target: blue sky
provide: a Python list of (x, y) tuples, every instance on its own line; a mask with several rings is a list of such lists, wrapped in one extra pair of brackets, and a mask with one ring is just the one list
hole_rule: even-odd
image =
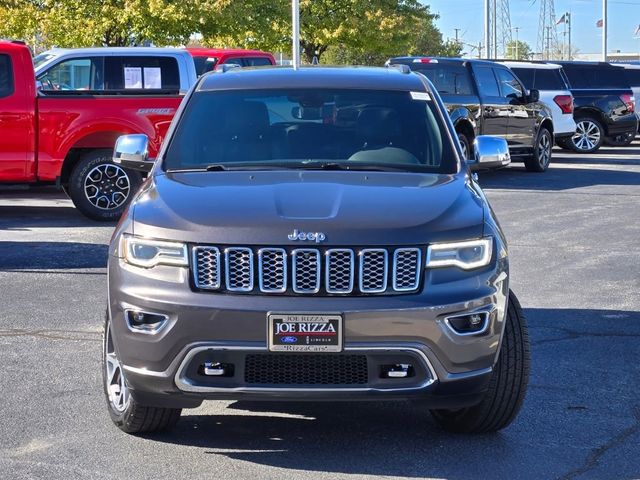
[[(454, 38), (456, 27), (461, 29), (459, 33), (465, 42), (476, 44), (483, 38), (483, 0), (426, 0), (422, 3), (430, 5), (431, 12), (441, 14), (436, 24), (446, 38)], [(601, 51), (602, 29), (596, 27), (596, 23), (602, 16), (602, 0), (555, 0), (554, 4), (556, 16), (558, 20), (564, 11), (571, 11), (573, 20), (572, 37), (572, 45), (578, 48), (580, 53), (596, 53)], [(608, 12), (609, 22), (608, 51), (636, 52), (640, 51), (640, 39), (633, 37), (634, 31), (640, 23), (640, 0), (608, 0)], [(540, 0), (510, 0), (511, 26), (519, 28), (519, 39), (526, 41), (536, 52)], [(559, 41), (562, 41), (563, 25), (558, 25)]]

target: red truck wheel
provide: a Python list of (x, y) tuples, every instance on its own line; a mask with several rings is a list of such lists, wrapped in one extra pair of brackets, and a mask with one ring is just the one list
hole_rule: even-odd
[(141, 173), (125, 169), (111, 162), (111, 150), (94, 150), (82, 156), (73, 169), (69, 179), (68, 191), (69, 195), (77, 209), (86, 216), (92, 219), (100, 221), (116, 221), (121, 215), (142, 182)]

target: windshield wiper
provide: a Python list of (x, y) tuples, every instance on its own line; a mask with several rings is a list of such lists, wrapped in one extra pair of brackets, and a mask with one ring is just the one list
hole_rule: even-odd
[(385, 165), (377, 165), (364, 163), (354, 162), (348, 164), (333, 162), (323, 162), (319, 163), (304, 163), (298, 164), (294, 167), (309, 170), (323, 170), (346, 171), (410, 171), (405, 167), (400, 167)]
[(225, 171), (229, 170), (228, 166), (221, 164), (210, 164), (204, 169), (207, 171)]

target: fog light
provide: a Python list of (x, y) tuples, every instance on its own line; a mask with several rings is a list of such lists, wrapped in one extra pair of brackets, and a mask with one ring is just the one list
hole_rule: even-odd
[(485, 331), (488, 325), (488, 320), (489, 312), (483, 312), (479, 313), (475, 313), (445, 318), (445, 321), (456, 334), (465, 335), (477, 334)]
[(167, 315), (162, 314), (147, 312), (139, 310), (127, 309), (129, 310), (125, 310), (125, 318), (130, 329), (136, 332), (153, 334), (158, 332), (164, 325), (168, 319)]
[(403, 378), (412, 377), (414, 374), (414, 367), (410, 364), (395, 364), (391, 365), (381, 365), (381, 377), (386, 378)]

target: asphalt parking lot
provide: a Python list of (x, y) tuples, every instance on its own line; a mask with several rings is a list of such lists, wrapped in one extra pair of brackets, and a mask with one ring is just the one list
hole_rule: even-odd
[(0, 479), (138, 478), (143, 479), (383, 478), (640, 479), (640, 177), (640, 140), (631, 147), (624, 149), (603, 148), (598, 155), (578, 156), (555, 150), (552, 168), (545, 174), (528, 174), (517, 164), (502, 171), (482, 174), (480, 179), (510, 241), (512, 286), (522, 302), (530, 327), (533, 360), (528, 398), (516, 422), (500, 434), (483, 436), (456, 436), (442, 432), (426, 413), (408, 404), (268, 404), (241, 402), (208, 402), (198, 409), (185, 411), (175, 431), (153, 437), (137, 438), (122, 433), (110, 423), (102, 392), (100, 366), (100, 339), (106, 298), (106, 252), (113, 225), (95, 223), (82, 217), (65, 197), (54, 190), (0, 190)]

